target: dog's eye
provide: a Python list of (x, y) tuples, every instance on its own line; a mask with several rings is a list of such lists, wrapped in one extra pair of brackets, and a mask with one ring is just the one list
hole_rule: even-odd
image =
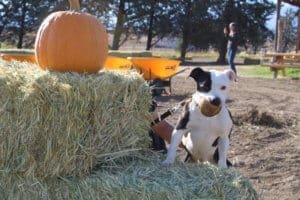
[(226, 86), (220, 86), (222, 87), (219, 89), (224, 90), (226, 89)]

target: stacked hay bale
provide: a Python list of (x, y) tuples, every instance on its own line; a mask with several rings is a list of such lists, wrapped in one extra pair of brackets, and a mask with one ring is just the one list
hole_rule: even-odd
[(0, 199), (158, 199), (257, 199), (257, 194), (248, 179), (242, 176), (234, 170), (227, 170), (208, 165), (183, 164), (177, 163), (171, 168), (161, 168), (162, 155), (147, 150), (149, 143), (148, 133), (149, 125), (149, 115), (148, 110), (151, 100), (149, 87), (137, 72), (124, 73), (115, 71), (96, 74), (57, 73), (42, 71), (33, 65), (16, 62), (5, 62), (0, 60), (0, 192)]
[[(42, 180), (30, 177), (23, 178), (16, 176), (10, 176), (0, 171), (0, 185), (2, 190), (0, 191), (0, 198), (7, 199), (154, 199), (172, 199), (176, 200), (189, 199), (242, 199), (253, 200), (259, 198), (248, 179), (242, 176), (234, 170), (228, 170), (222, 169), (209, 165), (181, 164), (177, 163), (170, 168), (161, 168), (158, 162), (164, 158), (148, 152), (146, 154), (139, 157), (134, 158), (122, 167), (109, 167), (99, 170), (92, 176), (80, 179), (76, 178), (52, 179)], [(1, 191), (5, 191), (5, 195)]]
[(149, 115), (148, 111), (151, 101), (149, 88), (140, 75), (135, 72), (124, 73), (110, 72), (95, 74), (60, 73), (43, 71), (32, 65), (16, 62), (8, 62), (0, 61), (0, 106), (0, 169), (4, 169), (12, 172), (41, 177), (74, 175), (75, 176), (82, 176), (90, 173), (97, 164), (118, 158), (123, 159), (140, 149), (148, 146), (149, 141), (147, 133), (149, 126)]

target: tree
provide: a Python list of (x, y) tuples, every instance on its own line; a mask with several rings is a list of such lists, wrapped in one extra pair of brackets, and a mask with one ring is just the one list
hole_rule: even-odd
[(112, 50), (117, 50), (119, 49), (121, 36), (124, 30), (124, 26), (126, 14), (125, 7), (125, 0), (120, 0), (119, 2), (116, 17), (117, 15), (117, 21), (116, 26), (114, 32), (113, 42), (112, 46)]
[(192, 0), (181, 0), (179, 1), (172, 1), (173, 5), (172, 9), (175, 11), (173, 18), (171, 20), (173, 24), (173, 33), (180, 37), (181, 42), (180, 49), (180, 56), (181, 60), (185, 60), (186, 54), (190, 47), (194, 47), (198, 49), (208, 49), (210, 44), (215, 38), (211, 36), (213, 26), (214, 28), (213, 20), (214, 14), (209, 12), (212, 5), (212, 1)]
[[(0, 35), (1, 41), (5, 41), (12, 44), (16, 44), (19, 48), (24, 46), (24, 37), (26, 37), (26, 47), (32, 47), (34, 40), (34, 34), (38, 28), (44, 18), (51, 13), (56, 11), (69, 9), (69, 4), (67, 0), (10, 0), (12, 1), (6, 0), (0, 2)], [(111, 27), (112, 25), (111, 15), (109, 6), (112, 0), (104, 0), (100, 1), (94, 0), (81, 0), (81, 10), (92, 14), (99, 18), (107, 27)], [(28, 37), (30, 32), (31, 37)]]
[(156, 8), (157, 6), (157, 0), (151, 0), (150, 3), (151, 1), (149, 16), (148, 35), (147, 33), (147, 43), (146, 50), (150, 50), (151, 46), (152, 46), (153, 32), (154, 21)]
[[(182, 42), (180, 50), (180, 59), (185, 61), (186, 51), (189, 44), (189, 36), (191, 33), (192, 22), (191, 18), (192, 16), (193, 0), (189, 0), (187, 1), (183, 1), (182, 4), (183, 8), (182, 10), (183, 12), (181, 16), (179, 13), (178, 18), (179, 16), (178, 21), (180, 22), (181, 26)], [(181, 19), (183, 20), (180, 20)]]
[(113, 28), (115, 25), (114, 21), (112, 16), (114, 15), (112, 12), (112, 6), (114, 2), (113, 0), (100, 0), (102, 1), (96, 0), (81, 0), (81, 11), (91, 14), (97, 17), (109, 30)]
[[(184, 60), (187, 52), (191, 47), (198, 49), (207, 49), (211, 47), (216, 48), (219, 52), (219, 62), (224, 64), (226, 52), (226, 41), (223, 34), (223, 27), (233, 21), (237, 23), (242, 37), (241, 46), (251, 45), (256, 50), (267, 38), (272, 36), (272, 33), (265, 27), (265, 23), (269, 16), (274, 11), (275, 6), (267, 0), (256, 0), (248, 1), (226, 0), (151, 0), (147, 1), (139, 0), (81, 0), (82, 7), (82, 11), (90, 13), (98, 17), (106, 26), (110, 30), (114, 30), (114, 35), (112, 45), (112, 49), (117, 50), (126, 40), (131, 34), (142, 35), (147, 35), (147, 44), (146, 49), (148, 50), (160, 40), (165, 37), (169, 36), (180, 38), (181, 43), (180, 45), (181, 59)], [(0, 34), (1, 40), (11, 41), (20, 48), (24, 46), (24, 36), (29, 35), (26, 33), (34, 33), (38, 28), (42, 20), (50, 13), (57, 10), (66, 10), (68, 6), (67, 0), (4, 0), (0, 2)], [(31, 38), (29, 45), (33, 43)]]
[(10, 19), (12, 14), (11, 10), (10, 6), (11, 8), (11, 2), (0, 2), (0, 37), (2, 33), (7, 24), (9, 23), (9, 19)]
[[(118, 50), (121, 45), (126, 41), (130, 33), (131, 24), (132, 18), (132, 14), (131, 12), (133, 7), (141, 1), (139, 0), (108, 0), (109, 4), (109, 9), (112, 11), (106, 13), (112, 18), (116, 17), (116, 23), (113, 28), (114, 32), (114, 34), (111, 49), (114, 50)], [(124, 37), (122, 39), (122, 36), (126, 36)]]
[(226, 46), (227, 42), (224, 37), (223, 28), (231, 22), (236, 22), (237, 24), (239, 33), (241, 37), (240, 46), (244, 46), (249, 43), (257, 49), (261, 45), (272, 35), (271, 31), (266, 28), (266, 22), (269, 18), (270, 15), (274, 12), (275, 8), (274, 4), (266, 0), (259, 1), (259, 0), (248, 1), (226, 0), (214, 0), (214, 5), (211, 9), (211, 12), (215, 13), (217, 17), (215, 21), (215, 26), (216, 26), (214, 35), (219, 39), (211, 45), (218, 49), (219, 55), (217, 62), (220, 63), (226, 63), (225, 59), (226, 55)]
[(292, 10), (293, 9), (289, 9), (285, 12), (285, 16), (282, 18), (284, 18), (286, 23), (283, 31), (284, 32), (283, 37), (283, 42), (282, 51), (285, 52), (289, 50), (291, 50), (295, 48), (295, 46), (297, 39), (297, 27), (295, 19), (296, 19), (296, 11)]
[[(9, 41), (11, 43), (16, 44), (17, 48), (22, 48), (24, 45), (24, 37), (26, 34), (37, 30), (41, 22), (47, 15), (50, 12), (57, 7), (53, 5), (59, 5), (63, 0), (56, 1), (56, 3), (51, 3), (50, 1), (40, 0), (12, 0), (10, 1), (4, 1), (0, 3), (1, 7), (0, 8), (0, 15), (5, 17), (0, 19), (1, 33), (0, 31), (1, 36), (1, 40), (5, 41)], [(32, 39), (25, 45), (29, 46), (33, 44), (34, 39)]]
[(139, 0), (132, 6), (130, 11), (131, 15), (129, 16), (130, 20), (130, 24), (133, 30), (134, 34), (139, 35), (147, 35), (147, 39), (146, 50), (150, 50), (155, 44), (165, 37), (172, 34), (173, 26), (171, 21), (170, 16), (172, 16), (174, 11), (173, 11), (169, 0), (153, 0), (145, 1)]
[(127, 39), (132, 33), (138, 36), (147, 35), (147, 44), (146, 49), (150, 50), (155, 44), (166, 36), (172, 34), (172, 28), (173, 24), (171, 22), (170, 17), (174, 11), (169, 0), (151, 0), (147, 1), (139, 0), (116, 0), (110, 2), (111, 9), (116, 17), (116, 24), (114, 30), (114, 34), (112, 46), (112, 50), (117, 50)]

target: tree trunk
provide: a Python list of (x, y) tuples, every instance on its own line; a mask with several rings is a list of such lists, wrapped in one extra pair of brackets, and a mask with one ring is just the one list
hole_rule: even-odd
[(284, 35), (286, 33), (284, 33), (286, 29), (285, 30), (286, 26), (286, 22), (287, 23), (285, 19), (283, 18), (282, 18), (278, 20), (278, 28), (277, 35), (278, 33), (277, 38), (277, 45), (276, 52), (285, 52), (285, 49), (287, 45), (286, 42)]
[(180, 57), (181, 61), (185, 61), (186, 53), (187, 53), (188, 43), (189, 43), (188, 40), (189, 33), (187, 31), (183, 31), (182, 42), (181, 48), (180, 51)]
[(191, 30), (191, 24), (190, 20), (192, 12), (192, 2), (190, 1), (189, 0), (185, 9), (186, 13), (185, 18), (185, 23), (183, 25), (182, 39), (182, 43), (180, 51), (181, 51), (180, 57), (181, 61), (185, 61), (186, 54), (189, 43), (189, 38)]
[(5, 26), (3, 25), (4, 26), (0, 26), (0, 37), (3, 31)]
[(278, 35), (279, 23), (281, 8), (281, 0), (277, 0), (276, 9), (276, 21), (275, 36), (275, 40), (274, 49), (276, 53), (278, 50)]
[(220, 64), (224, 64), (228, 63), (226, 61), (227, 45), (227, 40), (224, 38), (220, 43), (219, 49), (218, 50), (219, 56), (217, 60), (217, 63)]
[(296, 51), (297, 53), (300, 49), (300, 9), (297, 13), (297, 20), (298, 18), (297, 25), (297, 38)]
[(117, 15), (117, 22), (116, 27), (114, 33), (112, 48), (112, 50), (118, 50), (120, 46), (120, 42), (121, 36), (123, 32), (123, 28), (125, 19), (125, 0), (120, 0), (120, 2)]
[(27, 10), (26, 4), (26, 0), (22, 0), (22, 14), (20, 20), (20, 28), (18, 34), (18, 39), (17, 48), (19, 49), (23, 47), (23, 39), (25, 32), (25, 18)]
[[(223, 13), (223, 20), (224, 26), (228, 26), (230, 22), (235, 21), (233, 20), (237, 17), (234, 16), (234, 2), (233, 0), (228, 0), (225, 6), (225, 9)], [(220, 40), (218, 51), (219, 55), (218, 60), (217, 58), (217, 63), (220, 64), (227, 64), (226, 60), (227, 46), (227, 40), (223, 35)]]
[(258, 46), (254, 46), (254, 50), (253, 54), (256, 55), (257, 54)]
[(151, 3), (151, 7), (149, 19), (149, 25), (148, 30), (147, 43), (146, 50), (150, 50), (152, 46), (153, 30), (153, 25), (155, 10), (155, 5), (157, 0), (154, 0), (152, 4)]

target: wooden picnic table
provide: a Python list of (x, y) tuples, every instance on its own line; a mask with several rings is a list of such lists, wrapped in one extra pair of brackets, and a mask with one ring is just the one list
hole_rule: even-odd
[(270, 61), (267, 64), (263, 63), (262, 64), (262, 65), (269, 66), (271, 71), (273, 71), (274, 75), (272, 76), (275, 78), (277, 78), (278, 72), (280, 70), (282, 71), (282, 75), (285, 76), (286, 76), (286, 71), (284, 70), (288, 67), (300, 67), (300, 53), (284, 53), (272, 52), (268, 52), (263, 55), (263, 61), (266, 60)]

